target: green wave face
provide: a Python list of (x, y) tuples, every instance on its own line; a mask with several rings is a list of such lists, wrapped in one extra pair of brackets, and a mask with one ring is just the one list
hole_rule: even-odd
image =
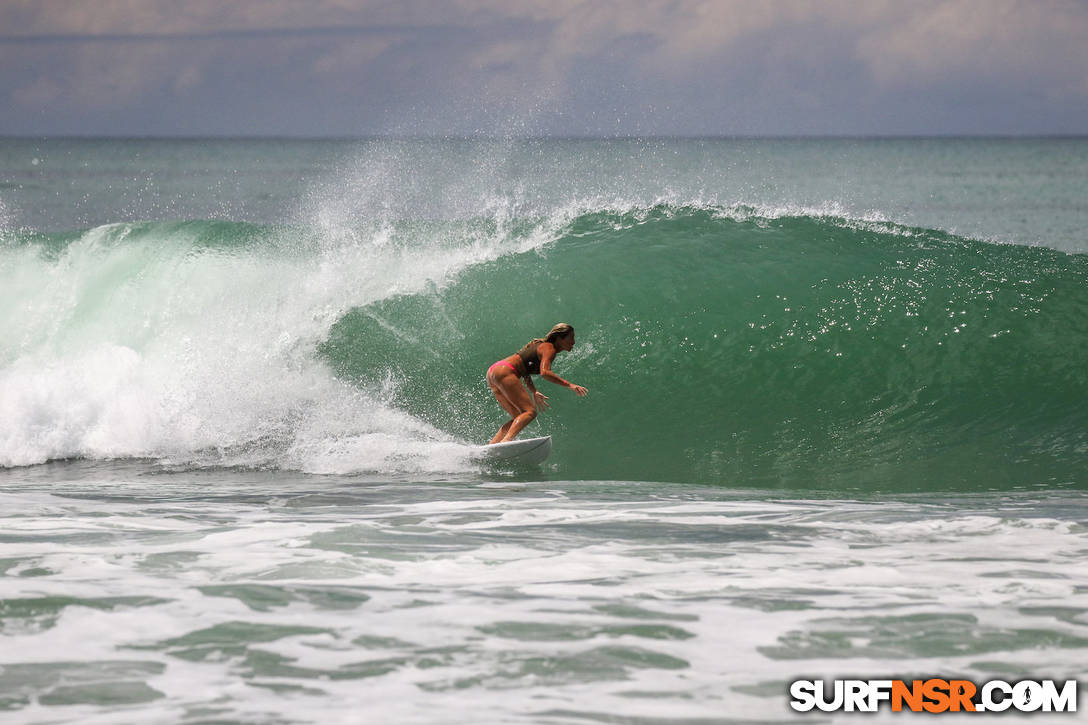
[(562, 320), (577, 327), (577, 348), (558, 357), (556, 372), (591, 391), (585, 400), (537, 378), (552, 405), (524, 435), (551, 434), (555, 438), (554, 473), (574, 479), (671, 480), (744, 485), (835, 486), (913, 490), (1083, 483), (1088, 439), (1088, 258), (1039, 249), (977, 242), (929, 231), (819, 216), (760, 217), (755, 211), (663, 206), (626, 212), (598, 212), (579, 215), (546, 247), (471, 266), (440, 287), (386, 298), (351, 310), (335, 323), (319, 352), (343, 379), (389, 392), (396, 405), (445, 431), (484, 442), (506, 418), (482, 381), (486, 367)]

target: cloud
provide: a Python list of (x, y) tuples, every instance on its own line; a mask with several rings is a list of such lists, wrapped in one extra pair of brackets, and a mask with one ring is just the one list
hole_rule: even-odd
[(898, 23), (877, 26), (858, 42), (858, 54), (882, 86), (906, 85), (915, 87), (944, 82), (950, 78), (990, 83), (1033, 81), (1080, 93), (1088, 92), (1085, 70), (1088, 66), (1088, 10), (1083, 2), (1025, 2), (1021, 0), (958, 0), (931, 3), (904, 17)]
[[(177, 127), (199, 117), (201, 130), (217, 124), (221, 132), (366, 133), (417, 117), (420, 130), (461, 132), (485, 126), (487, 115), (534, 114), (575, 132), (593, 132), (594, 118), (610, 117), (609, 128), (696, 129), (721, 133), (838, 127), (835, 107), (871, 108), (872, 123), (880, 123), (882, 105), (937, 104), (969, 126), (972, 95), (987, 109), (1015, 103), (1027, 92), (1052, 104), (1045, 112), (1070, 127), (1088, 130), (1073, 117), (1088, 104), (1088, 4), (1066, 0), (913, 0), (907, 3), (884, 0), (674, 0), (633, 4), (624, 0), (454, 0), (436, 3), (412, 0), (120, 0), (6, 0), (0, 12), (0, 132), (19, 131), (46, 117), (55, 129), (95, 125), (120, 128), (151, 102), (160, 110), (146, 119), (169, 117)], [(265, 95), (308, 106), (308, 112), (274, 112)]]

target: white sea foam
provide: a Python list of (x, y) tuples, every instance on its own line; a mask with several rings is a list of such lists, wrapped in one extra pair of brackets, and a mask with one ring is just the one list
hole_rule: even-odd
[[(326, 218), (315, 236), (320, 249), (297, 250), (293, 232), (270, 232), (265, 242), (239, 249), (199, 247), (170, 225), (141, 230), (137, 240), (129, 224), (91, 229), (52, 260), (26, 247), (2, 250), (7, 279), (0, 375), (0, 466), (24, 465), (62, 458), (148, 457), (216, 464), (270, 465), (331, 472), (464, 467), (463, 455), (450, 456), (449, 437), (381, 402), (380, 391), (362, 392), (336, 379), (314, 352), (334, 322), (352, 307), (442, 283), (468, 265), (541, 242), (541, 238), (520, 239), (512, 246), (500, 227), (492, 235), (443, 244), (414, 240), (407, 246), (391, 243), (389, 226), (335, 229)], [(427, 442), (443, 442), (432, 459)]]
[(122, 660), (161, 667), (157, 674), (133, 675), (163, 697), (125, 705), (52, 706), (44, 696), (62, 688), (44, 675), (26, 680), (23, 691), (44, 701), (19, 709), (19, 717), (74, 722), (175, 720), (211, 704), (231, 720), (261, 719), (261, 712), (303, 722), (348, 722), (365, 715), (406, 722), (579, 721), (601, 712), (617, 718), (770, 718), (786, 708), (786, 682), (809, 676), (963, 675), (982, 682), (1004, 666), (1027, 676), (1071, 677), (1081, 671), (1084, 649), (1076, 620), (1088, 607), (1083, 578), (1083, 530), (1056, 524), (1057, 504), (1000, 501), (990, 496), (937, 508), (904, 502), (734, 500), (729, 493), (658, 484), (627, 484), (623, 498), (586, 492), (584, 484), (550, 483), (548, 491), (407, 485), (356, 487), (346, 480), (309, 494), (295, 483), (265, 481), (259, 495), (224, 475), (212, 495), (201, 480), (183, 476), (120, 485), (113, 497), (98, 483), (64, 485), (65, 498), (3, 490), (4, 530), (0, 561), (19, 562), (0, 579), (0, 598), (13, 603), (51, 596), (71, 604), (6, 610), (2, 667), (79, 663), (89, 682), (111, 682), (106, 663)]

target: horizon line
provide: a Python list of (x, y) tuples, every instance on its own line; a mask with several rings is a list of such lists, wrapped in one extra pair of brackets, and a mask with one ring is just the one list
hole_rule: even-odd
[(485, 134), (431, 134), (427, 133), (413, 134), (381, 133), (357, 134), (241, 134), (229, 133), (189, 134), (93, 134), (29, 134), (0, 132), (0, 140), (194, 140), (282, 141), (286, 140), (309, 141), (431, 140), (470, 140), (507, 141), (530, 140), (589, 140), (598, 141), (621, 140), (835, 140), (1016, 139), (1088, 139), (1088, 132), (1071, 133), (916, 133), (868, 134), (864, 133), (824, 134), (814, 133), (780, 134), (713, 133), (701, 134), (676, 133), (630, 134), (554, 134), (550, 133), (527, 135)]

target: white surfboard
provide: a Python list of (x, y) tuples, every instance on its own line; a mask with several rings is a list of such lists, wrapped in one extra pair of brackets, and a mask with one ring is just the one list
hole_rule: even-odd
[(551, 436), (546, 436), (480, 446), (476, 450), (476, 454), (479, 459), (490, 462), (520, 464), (538, 464), (543, 462), (551, 452), (552, 444)]

